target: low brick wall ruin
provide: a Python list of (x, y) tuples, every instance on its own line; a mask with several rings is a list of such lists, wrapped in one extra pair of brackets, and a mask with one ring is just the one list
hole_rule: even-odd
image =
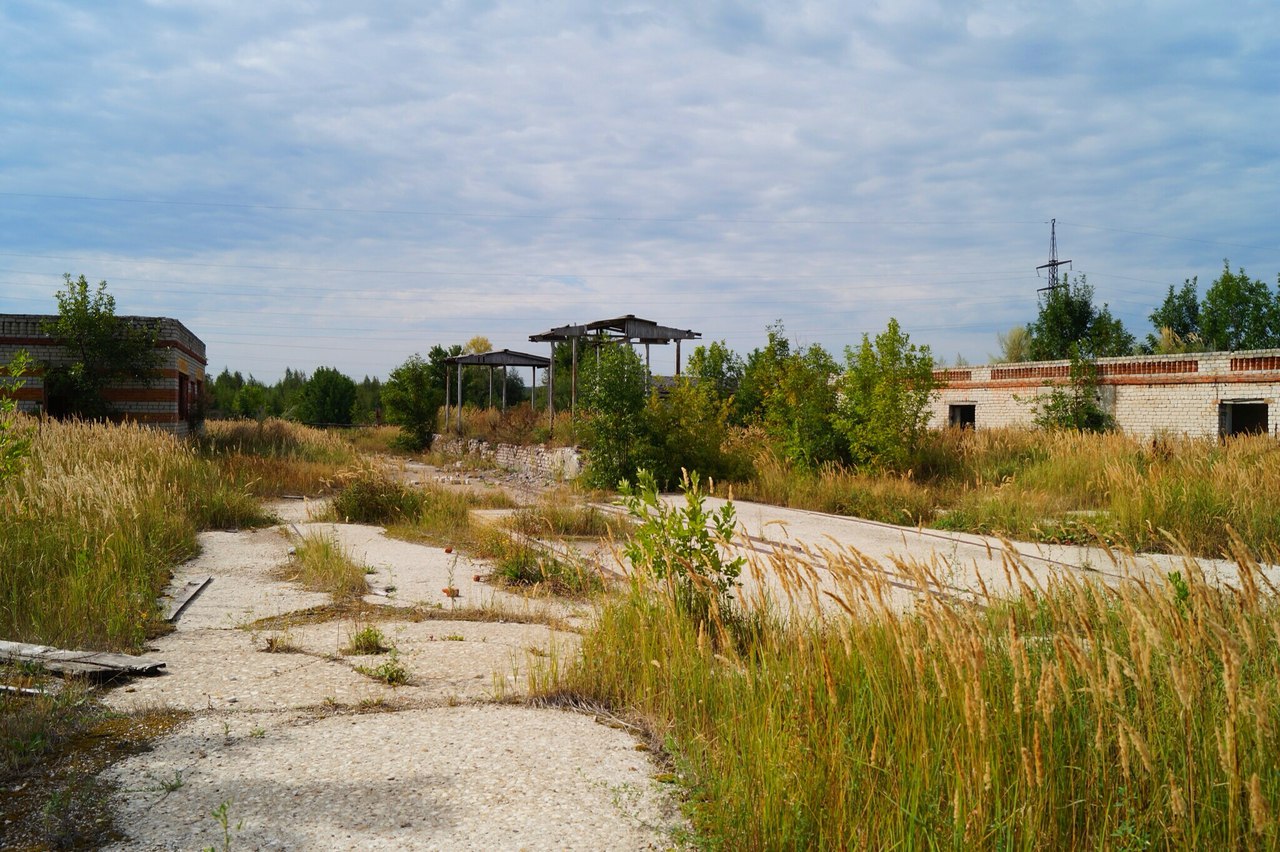
[[(1257, 431), (1280, 435), (1280, 420), (1274, 408), (1280, 403), (1280, 349), (1242, 352), (1219, 352), (1103, 358), (1097, 361), (1101, 403), (1114, 417), (1120, 430), (1147, 438), (1160, 433), (1212, 438), (1230, 431), (1230, 408), (1240, 405), (1254, 406)], [(1067, 383), (1071, 364), (1065, 361), (953, 367), (936, 371), (934, 376), (944, 384), (932, 401), (932, 425), (945, 425), (965, 407), (971, 425), (978, 429), (1032, 425), (1037, 398), (1050, 392), (1053, 384)]]
[(572, 447), (548, 447), (540, 445), (525, 446), (505, 444), (495, 444), (475, 439), (465, 440), (436, 435), (432, 448), (447, 455), (475, 455), (493, 462), (501, 468), (538, 473), (559, 480), (569, 480), (577, 477), (581, 469), (580, 457), (577, 449)]

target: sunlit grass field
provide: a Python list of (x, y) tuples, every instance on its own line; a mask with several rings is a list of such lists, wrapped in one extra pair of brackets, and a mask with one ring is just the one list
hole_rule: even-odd
[(1124, 435), (1009, 429), (976, 431), (942, 430), (931, 435), (917, 467), (904, 475), (875, 474), (832, 467), (816, 472), (798, 471), (765, 454), (760, 457), (753, 480), (731, 485), (737, 498), (851, 515), (888, 522), (994, 534), (1025, 540), (1091, 542), (1098, 538), (1123, 544), (1137, 551), (1175, 551), (1182, 547), (1197, 555), (1217, 557), (1229, 551), (1233, 531), (1255, 552), (1267, 553), (1280, 534), (1280, 444), (1265, 436), (1233, 438), (1222, 442), (1177, 438), (1140, 439)]
[[(1177, 575), (1108, 587), (1075, 577), (1023, 597), (963, 603), (924, 597), (906, 613), (884, 605), (883, 578), (852, 556), (831, 561), (839, 590), (819, 616), (801, 617), (759, 597), (741, 600), (711, 623), (697, 621), (640, 564), (633, 584), (605, 599), (580, 655), (543, 679), (539, 694), (589, 701), (639, 720), (665, 748), (700, 844), (721, 849), (942, 847), (956, 849), (1141, 848), (1276, 848), (1280, 779), (1280, 611), (1255, 555), (1268, 558), (1280, 524), (1271, 496), (1280, 492), (1280, 445), (1264, 437), (1208, 442), (1009, 431), (941, 434), (912, 475), (885, 477), (834, 470), (804, 475), (764, 458), (753, 482), (733, 485), (736, 496), (876, 518), (1045, 539), (1120, 541), (1134, 547), (1231, 556), (1240, 566), (1238, 589), (1210, 585), (1189, 561)], [(498, 577), (576, 591), (496, 527), (477, 525), (470, 513), (477, 505), (510, 505), (499, 498), (399, 485), (377, 474), (341, 436), (284, 423), (212, 424), (205, 438), (189, 443), (140, 427), (44, 422), (23, 470), (0, 486), (0, 637), (64, 646), (138, 650), (156, 616), (155, 599), (174, 564), (194, 552), (197, 530), (265, 523), (257, 495), (335, 491), (334, 519), (388, 524), (404, 534), (494, 558)], [(569, 511), (554, 500), (525, 511), (512, 523), (531, 536), (598, 533), (591, 511)], [(808, 598), (804, 571), (782, 571), (791, 593)], [(42, 723), (23, 722), (19, 745), (39, 743)], [(0, 719), (25, 720), (4, 697)], [(358, 591), (358, 565), (339, 572)], [(28, 752), (2, 751), (11, 766)]]
[[(893, 607), (884, 576), (854, 554), (835, 555), (827, 562), (838, 590), (829, 596), (811, 587), (814, 575), (784, 552), (768, 568), (786, 587), (774, 602), (754, 595), (699, 623), (667, 583), (641, 563), (629, 591), (605, 605), (576, 660), (538, 685), (547, 699), (595, 705), (634, 719), (666, 746), (699, 846), (718, 849), (1273, 849), (1280, 843), (1280, 607), (1259, 566), (1238, 546), (1239, 588), (1209, 585), (1191, 562), (1167, 578), (1108, 586), (1073, 574), (1036, 593), (1028, 572), (1026, 594), (1016, 599), (981, 598), (976, 604), (923, 596), (909, 612)], [(821, 615), (802, 615), (775, 604), (786, 599), (823, 601)], [(685, 563), (695, 577), (701, 569), (692, 558)]]

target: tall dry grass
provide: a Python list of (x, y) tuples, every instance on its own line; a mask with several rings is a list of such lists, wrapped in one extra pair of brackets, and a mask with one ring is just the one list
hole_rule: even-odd
[(716, 630), (701, 629), (674, 600), (669, 585), (647, 579), (643, 567), (627, 595), (604, 608), (573, 666), (542, 686), (544, 694), (565, 694), (642, 716), (671, 751), (680, 780), (688, 788), (693, 825), (708, 848), (741, 849), (947, 848), (1004, 849), (1276, 848), (1280, 834), (1280, 608), (1259, 566), (1238, 545), (1239, 589), (1208, 584), (1192, 563), (1169, 581), (1133, 581), (1111, 588), (1071, 575), (1017, 599), (983, 598), (978, 605), (924, 597), (907, 613), (893, 607), (884, 576), (854, 553), (831, 557), (832, 582), (818, 589), (814, 574), (785, 553), (765, 567), (782, 586), (775, 600), (820, 600), (827, 605), (816, 615), (784, 610), (755, 594)]
[(863, 472), (832, 466), (815, 473), (798, 470), (766, 454), (758, 460), (753, 480), (732, 485), (738, 498), (899, 523), (1051, 541), (1091, 541), (1096, 535), (1138, 550), (1170, 550), (1176, 540), (1197, 555), (1219, 556), (1230, 551), (1232, 530), (1254, 551), (1263, 551), (1280, 538), (1280, 505), (1270, 496), (1280, 492), (1280, 444), (1264, 436), (1237, 437), (1221, 442), (1182, 438), (1141, 439), (1116, 433), (1100, 435), (1036, 430), (1007, 429), (978, 431), (944, 430), (934, 434), (914, 469), (903, 475)]
[[(545, 408), (533, 409), (526, 403), (510, 406), (505, 412), (498, 408), (476, 407), (464, 404), (463, 411), (461, 437), (489, 442), (521, 445), (544, 444), (551, 446), (572, 446), (578, 442), (577, 423), (569, 411), (557, 411), (553, 422), (549, 419)], [(456, 407), (451, 410), (450, 428), (443, 437), (459, 437)], [(444, 412), (442, 409), (439, 420), (440, 428), (444, 430)]]
[(357, 600), (367, 594), (366, 566), (355, 561), (340, 544), (334, 534), (314, 533), (304, 534), (297, 543), (292, 559), (283, 572), (288, 579), (296, 579), (306, 587), (329, 594), (339, 603)]
[(215, 459), (229, 477), (247, 483), (252, 492), (259, 496), (276, 496), (282, 494), (317, 494), (327, 491), (335, 475), (358, 458), (358, 452), (342, 432), (323, 430), (279, 419), (268, 419), (261, 422), (249, 420), (207, 422), (203, 433), (194, 439), (195, 446), (206, 457)]
[(147, 623), (154, 617), (156, 596), (167, 580), (169, 567), (195, 551), (195, 533), (200, 528), (249, 525), (266, 521), (258, 505), (241, 484), (172, 436), (140, 426), (46, 421), (40, 424), (24, 469), (0, 485), (0, 637), (70, 647), (136, 649), (143, 641)]

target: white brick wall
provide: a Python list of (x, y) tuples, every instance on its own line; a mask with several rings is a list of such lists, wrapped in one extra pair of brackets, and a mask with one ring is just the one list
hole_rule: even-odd
[[(1112, 413), (1120, 430), (1145, 437), (1163, 433), (1216, 438), (1219, 431), (1219, 405), (1236, 400), (1260, 401), (1267, 404), (1269, 433), (1280, 433), (1280, 350), (1246, 351), (1099, 359), (1100, 393), (1104, 407)], [(1033, 424), (1035, 398), (1050, 391), (1049, 382), (1065, 383), (1069, 361), (1053, 361), (951, 368), (945, 372), (949, 383), (934, 396), (931, 421), (935, 426), (948, 424), (950, 405), (974, 404), (976, 429)]]

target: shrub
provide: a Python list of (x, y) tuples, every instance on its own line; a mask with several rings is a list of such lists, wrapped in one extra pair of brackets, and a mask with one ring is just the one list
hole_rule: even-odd
[(583, 479), (595, 487), (613, 488), (621, 480), (634, 476), (638, 467), (652, 455), (644, 415), (647, 395), (645, 367), (630, 347), (618, 345), (602, 345), (597, 348), (597, 358), (587, 358), (582, 371), (581, 392), (585, 434), (589, 445)]
[(913, 463), (930, 418), (929, 401), (934, 389), (933, 358), (927, 345), (918, 349), (901, 330), (896, 319), (890, 319), (887, 329), (875, 338), (874, 344), (865, 333), (859, 349), (846, 348), (846, 368), (840, 382), (840, 395), (835, 407), (835, 423), (848, 442), (850, 458), (856, 463), (903, 471)]
[(420, 517), (424, 503), (424, 493), (387, 478), (372, 467), (364, 466), (340, 475), (341, 488), (334, 497), (332, 506), (335, 517), (350, 523), (383, 524), (411, 522)]
[(1050, 393), (1036, 400), (1035, 423), (1043, 428), (1070, 429), (1078, 431), (1101, 432), (1114, 429), (1114, 418), (1102, 407), (1098, 390), (1099, 384), (1096, 363), (1082, 355), (1080, 348), (1072, 344), (1069, 377), (1067, 384), (1052, 384)]
[(696, 473), (686, 473), (682, 480), (685, 504), (683, 508), (661, 501), (654, 478), (646, 471), (640, 471), (635, 486), (624, 482), (621, 491), (627, 511), (640, 522), (623, 549), (633, 568), (669, 583), (678, 606), (702, 625), (713, 620), (719, 628), (730, 614), (738, 576), (744, 563), (744, 558), (725, 559), (720, 549), (734, 536), (735, 514), (732, 503), (725, 503), (718, 511), (708, 511), (705, 506), (706, 494)]
[(443, 393), (437, 386), (431, 365), (416, 354), (392, 371), (381, 391), (381, 399), (386, 408), (389, 421), (401, 427), (401, 446), (412, 451), (423, 451), (429, 449), (433, 440), (439, 410), (443, 401)]

